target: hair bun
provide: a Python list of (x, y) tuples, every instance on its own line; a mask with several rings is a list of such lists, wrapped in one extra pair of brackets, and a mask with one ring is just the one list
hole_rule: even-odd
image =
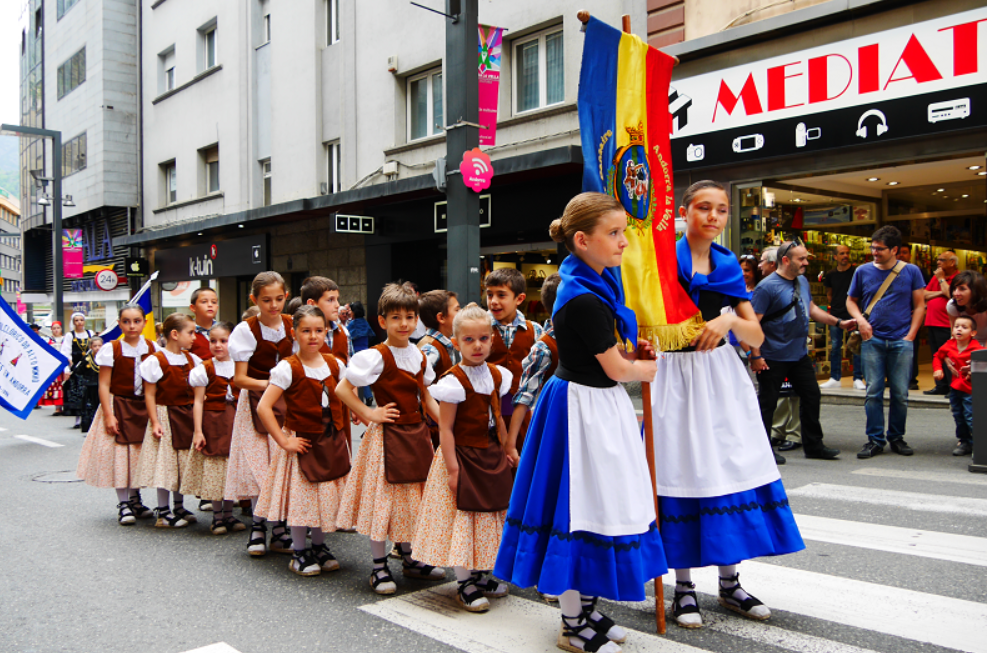
[(550, 236), (554, 242), (560, 243), (565, 241), (565, 236), (562, 224), (562, 220), (557, 218), (550, 223), (549, 232)]

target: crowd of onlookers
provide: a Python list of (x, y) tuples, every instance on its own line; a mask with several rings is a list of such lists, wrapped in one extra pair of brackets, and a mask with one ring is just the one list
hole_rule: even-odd
[[(840, 452), (824, 445), (819, 416), (822, 389), (843, 387), (844, 349), (853, 374), (852, 389), (866, 392), (865, 407), (867, 441), (856, 456), (864, 460), (883, 453), (886, 446), (901, 456), (914, 454), (905, 439), (909, 390), (918, 390), (919, 331), (924, 326), (931, 351), (934, 385), (923, 394), (948, 396), (955, 423), (955, 457), (973, 453), (970, 358), (973, 351), (983, 348), (987, 339), (987, 281), (979, 271), (959, 269), (957, 253), (948, 249), (938, 256), (936, 269), (928, 280), (920, 268), (910, 263), (910, 249), (895, 226), (885, 226), (874, 232), (870, 248), (873, 261), (853, 266), (848, 246), (837, 244), (833, 256), (834, 266), (820, 275), (829, 302), (826, 311), (814, 304), (806, 274), (810, 253), (798, 239), (762, 251), (759, 260), (748, 254), (739, 259), (766, 340), (759, 349), (734, 341), (739, 353), (748, 362), (757, 388), (762, 420), (778, 451), (787, 452), (802, 448), (808, 458), (834, 459)], [(810, 319), (830, 329), (829, 379), (819, 385), (807, 345)], [(885, 420), (884, 391), (889, 390), (889, 409)], [(780, 465), (785, 459), (775, 454)]]

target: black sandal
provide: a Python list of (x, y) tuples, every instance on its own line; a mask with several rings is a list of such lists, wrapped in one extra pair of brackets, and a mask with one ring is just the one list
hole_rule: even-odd
[[(729, 577), (720, 577), (719, 597), (718, 601), (724, 607), (753, 620), (764, 621), (770, 618), (770, 611), (765, 607), (766, 614), (760, 614), (752, 612), (756, 607), (765, 605), (760, 600), (743, 590), (748, 597), (742, 600), (734, 597), (737, 591), (742, 590), (739, 580), (739, 572)], [(733, 587), (727, 588), (722, 587), (722, 581), (728, 581), (733, 583)]]
[[(594, 597), (588, 602), (582, 599), (583, 614), (589, 626), (598, 633), (605, 635), (611, 641), (618, 643), (626, 642), (626, 631), (620, 638), (610, 636), (609, 632), (616, 624), (613, 620), (597, 610), (598, 597)], [(591, 615), (594, 611), (600, 613), (600, 619), (594, 620)]]
[[(595, 653), (612, 641), (605, 635), (595, 631), (582, 614), (576, 617), (562, 616), (562, 625), (557, 640), (558, 648), (575, 653)], [(569, 642), (570, 638), (577, 638), (583, 642), (582, 648), (575, 646)], [(588, 638), (581, 633), (587, 629), (594, 635)], [(574, 621), (574, 625), (569, 624)]]
[[(672, 615), (677, 625), (684, 628), (693, 629), (702, 627), (701, 615), (694, 583), (682, 581), (676, 581), (676, 588), (674, 594), (672, 609)], [(688, 614), (700, 614), (700, 622), (680, 621), (679, 617)], [(687, 597), (691, 597), (693, 601), (692, 605), (687, 604), (683, 605), (682, 600)]]
[(271, 531), (271, 539), (269, 549), (274, 552), (283, 553), (288, 553), (293, 554), (291, 535), (285, 522), (279, 520)]
[(470, 575), (474, 580), (476, 585), (483, 593), (487, 598), (501, 598), (505, 596), (509, 593), (509, 586), (505, 583), (500, 583), (491, 576), (485, 576), (490, 572), (475, 571)]
[(225, 523), (222, 519), (215, 515), (210, 526), (210, 532), (214, 535), (226, 535), (229, 531)]
[(166, 506), (156, 508), (154, 512), (156, 519), (155, 527), (160, 528), (182, 528), (188, 525), (188, 522), (182, 518), (177, 516)]
[(403, 574), (408, 577), (425, 580), (440, 581), (445, 579), (445, 574), (438, 576), (433, 576), (432, 572), (439, 568), (432, 565), (411, 563), (411, 564), (404, 560), (403, 565)]
[(236, 518), (231, 515), (223, 518), (223, 524), (227, 527), (228, 531), (233, 532), (240, 532), (246, 530), (246, 526), (243, 522)]
[(134, 515), (139, 519), (144, 519), (152, 517), (155, 512), (143, 504), (139, 491), (135, 495), (131, 496), (129, 502)]
[(185, 509), (183, 505), (177, 505), (173, 511), (175, 515), (189, 523), (197, 523), (197, 517), (191, 512)]
[[(384, 595), (394, 594), (396, 591), (396, 584), (390, 572), (388, 565), (388, 556), (380, 558), (374, 558), (372, 562), (376, 565), (383, 565), (382, 567), (374, 568), (370, 575), (370, 583), (372, 588), (376, 593)], [(380, 587), (389, 583), (391, 587)]]
[(132, 525), (136, 523), (136, 518), (133, 512), (131, 504), (128, 502), (122, 502), (117, 504), (118, 512), (118, 523), (121, 525)]
[(314, 545), (311, 550), (318, 564), (323, 571), (330, 572), (340, 569), (339, 563), (326, 544), (324, 543), (319, 545)]
[(466, 580), (459, 583), (457, 591), (457, 600), (462, 607), (468, 611), (478, 613), (490, 610), (490, 605), (482, 590), (478, 587), (476, 578), (472, 576)]
[(306, 549), (301, 551), (294, 551), (292, 558), (289, 564), (289, 569), (298, 575), (307, 577), (320, 575), (322, 571), (316, 559), (311, 550)]
[(254, 521), (251, 526), (251, 530), (248, 541), (248, 555), (260, 557), (265, 555), (267, 551), (266, 541), (267, 539), (267, 530), (264, 522), (258, 522)]

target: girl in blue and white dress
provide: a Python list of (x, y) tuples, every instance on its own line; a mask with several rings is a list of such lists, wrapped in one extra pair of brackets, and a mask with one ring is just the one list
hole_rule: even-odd
[(660, 353), (652, 393), (656, 472), (662, 537), (669, 567), (675, 569), (676, 583), (672, 615), (677, 624), (688, 629), (703, 626), (690, 571), (693, 567), (718, 566), (719, 575), (719, 603), (725, 607), (757, 621), (770, 618), (770, 610), (740, 586), (737, 564), (749, 558), (790, 553), (804, 548), (762, 424), (752, 381), (732, 347), (724, 346), (727, 333), (733, 331), (741, 341), (756, 347), (764, 340), (737, 260), (733, 253), (715, 243), (729, 217), (729, 199), (721, 184), (701, 180), (687, 189), (680, 212), (687, 222), (687, 233), (677, 245), (679, 280), (696, 304), (706, 322), (704, 331), (684, 350)]
[(667, 572), (661, 538), (656, 527), (653, 494), (644, 448), (632, 402), (619, 382), (652, 380), (656, 367), (652, 360), (635, 360), (616, 339), (615, 326), (624, 340), (638, 345), (635, 313), (623, 305), (623, 294), (617, 270), (627, 243), (624, 233), (627, 223), (624, 209), (612, 196), (585, 192), (569, 201), (562, 218), (552, 222), (549, 234), (571, 252), (560, 268), (561, 283), (552, 315), (560, 359), (556, 374), (547, 382), (536, 405), (518, 469), (494, 574), (521, 587), (537, 586), (539, 592), (558, 595), (563, 619), (556, 646), (565, 650), (616, 653), (627, 632), (596, 610), (597, 596), (620, 601), (644, 601), (646, 582)]

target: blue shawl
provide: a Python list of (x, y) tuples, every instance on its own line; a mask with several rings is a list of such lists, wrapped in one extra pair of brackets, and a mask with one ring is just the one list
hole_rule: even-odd
[(599, 298), (611, 309), (616, 319), (618, 333), (625, 340), (636, 346), (638, 337), (638, 331), (636, 317), (633, 311), (624, 305), (624, 297), (619, 268), (606, 268), (600, 275), (577, 256), (570, 254), (561, 264), (559, 272), (561, 280), (553, 310), (553, 320), (557, 312), (570, 300), (584, 294), (592, 294)]
[(731, 251), (715, 243), (711, 244), (710, 256), (711, 262), (711, 271), (709, 275), (697, 274), (693, 276), (692, 265), (692, 253), (687, 239), (684, 235), (676, 245), (676, 249), (679, 277), (689, 284), (688, 292), (693, 302), (698, 306), (700, 290), (707, 290), (743, 300), (750, 301), (752, 295), (747, 291), (742, 270), (736, 257)]

